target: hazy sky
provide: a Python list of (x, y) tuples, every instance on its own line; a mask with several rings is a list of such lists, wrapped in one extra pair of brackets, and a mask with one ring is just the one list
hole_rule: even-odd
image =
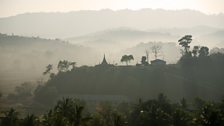
[(179, 9), (189, 9), (198, 10), (207, 13), (211, 14), (212, 13), (220, 13), (220, 12), (224, 13), (224, 0), (0, 0), (0, 17), (12, 16), (13, 15), (29, 12), (64, 12), (78, 10), (96, 10), (105, 9), (107, 8), (115, 10), (124, 9), (130, 9), (137, 10), (143, 8), (151, 8), (155, 9), (159, 8), (166, 9), (170, 9), (174, 10)]

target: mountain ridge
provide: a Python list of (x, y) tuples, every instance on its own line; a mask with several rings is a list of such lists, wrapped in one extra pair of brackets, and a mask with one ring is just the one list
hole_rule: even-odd
[(175, 28), (173, 27), (182, 28), (188, 28), (197, 26), (201, 25), (218, 28), (224, 28), (224, 14), (218, 14), (208, 15), (198, 11), (186, 10), (161, 10), (145, 9), (140, 10), (122, 10), (114, 11), (110, 10), (88, 11), (80, 11), (60, 13), (34, 13), (22, 14), (15, 16), (4, 18), (0, 18), (0, 32), (10, 34), (12, 33), (20, 35), (31, 36), (40, 36), (46, 38), (66, 38), (72, 36), (79, 36), (104, 30), (122, 27), (129, 27), (135, 29), (144, 30), (158, 28)]

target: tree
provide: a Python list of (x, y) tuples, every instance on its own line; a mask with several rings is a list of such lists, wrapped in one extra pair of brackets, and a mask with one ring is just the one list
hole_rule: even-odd
[(4, 119), (3, 117), (2, 124), (1, 122), (2, 126), (17, 126), (18, 124), (18, 117), (19, 113), (17, 112), (12, 108), (10, 110), (3, 112), (3, 113), (5, 117)]
[(67, 98), (63, 98), (61, 101), (60, 99), (54, 109), (57, 113), (67, 120), (70, 125), (73, 126), (80, 126), (83, 122), (84, 124), (86, 120), (87, 122), (89, 118), (87, 117), (83, 117), (83, 113), (84, 107), (85, 106), (81, 105), (81, 101), (75, 99)]
[(51, 73), (49, 72), (53, 69), (53, 65), (51, 64), (50, 64), (46, 66), (46, 69), (44, 73), (43, 71), (43, 75), (45, 75), (49, 73)]
[(147, 50), (145, 51), (146, 55), (146, 62), (149, 63), (149, 51)]
[(116, 111), (113, 111), (112, 116), (112, 122), (113, 126), (124, 126), (125, 125), (125, 121), (124, 116), (120, 113)]
[(134, 126), (170, 126), (172, 121), (171, 114), (171, 105), (168, 101), (168, 100), (165, 95), (161, 94), (159, 94), (158, 99), (151, 100), (144, 102), (139, 102), (139, 105), (136, 106), (132, 112), (130, 119), (131, 126), (133, 125)]
[(72, 62), (65, 60), (60, 60), (57, 67), (59, 72), (67, 72), (68, 71), (71, 66), (72, 68), (70, 69), (74, 69), (76, 64), (76, 62)]
[(192, 35), (185, 35), (185, 36), (178, 40), (180, 46), (181, 45), (183, 48), (184, 46), (185, 54), (185, 55), (190, 53), (190, 49), (189, 51), (190, 47), (189, 45), (192, 41)]
[(155, 43), (151, 48), (153, 54), (154, 54), (156, 60), (158, 56), (158, 54), (160, 51), (162, 47), (162, 46)]
[(201, 108), (200, 109), (198, 115), (197, 114), (195, 122), (197, 125), (204, 126), (221, 126), (221, 122), (220, 113), (216, 106), (215, 105), (211, 103), (208, 103)]
[(147, 58), (146, 56), (142, 56), (141, 63), (143, 65), (148, 65)]
[(184, 98), (179, 102), (181, 103), (181, 107), (184, 109), (187, 109), (188, 105), (187, 106), (187, 102), (185, 98)]
[(64, 72), (68, 71), (69, 66), (69, 62), (66, 60), (61, 60), (63, 61), (60, 60), (57, 67), (59, 72)]
[(37, 117), (36, 117), (32, 114), (30, 115), (29, 113), (23, 120), (22, 122), (23, 126), (37, 126)]
[(76, 62), (70, 62), (70, 67), (71, 65), (73, 70), (76, 66)]
[(128, 65), (128, 64), (131, 60), (135, 60), (134, 59), (133, 55), (123, 55), (121, 59), (121, 62), (126, 62), (126, 65)]
[(118, 111), (113, 108), (111, 103), (109, 102), (103, 102), (99, 104), (98, 105), (97, 113), (95, 113), (92, 117), (94, 118), (90, 121), (93, 126), (124, 126), (126, 121), (126, 119), (124, 115), (124, 114), (119, 111)]
[(191, 118), (189, 114), (184, 110), (180, 108), (175, 108), (174, 112), (172, 114), (172, 120), (173, 126), (190, 126)]
[(50, 110), (48, 113), (43, 116), (43, 120), (42, 124), (45, 126), (64, 126), (68, 125), (67, 120), (64, 120), (66, 119), (59, 114), (53, 110)]
[(202, 46), (199, 51), (199, 57), (201, 57), (208, 56), (209, 52), (209, 48), (204, 46)]
[(193, 50), (192, 51), (193, 56), (196, 57), (197, 57), (199, 50), (200, 49), (199, 46), (194, 46)]

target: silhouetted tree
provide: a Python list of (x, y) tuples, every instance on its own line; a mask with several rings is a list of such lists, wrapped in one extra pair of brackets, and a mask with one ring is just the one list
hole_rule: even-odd
[(29, 113), (23, 120), (22, 122), (23, 126), (38, 126), (38, 124), (37, 117), (36, 117), (32, 114), (30, 115)]
[(82, 101), (75, 99), (68, 98), (64, 98), (58, 101), (55, 107), (42, 116), (39, 117), (29, 114), (23, 118), (21, 115), (19, 118), (19, 114), (13, 109), (1, 113), (0, 126), (223, 126), (224, 122), (224, 99), (220, 102), (213, 102), (203, 101), (198, 99), (200, 102), (200, 107), (186, 109), (183, 104), (186, 104), (186, 102), (183, 98), (181, 104), (174, 104), (170, 103), (168, 98), (164, 94), (159, 94), (157, 99), (155, 99), (144, 101), (140, 99), (138, 104), (136, 105), (131, 104), (131, 106), (123, 103), (124, 107), (129, 108), (126, 114), (114, 104), (107, 102), (100, 103), (101, 105), (97, 107), (96, 112), (94, 112), (89, 116), (84, 115), (83, 111), (84, 109), (84, 105)]
[(148, 65), (147, 58), (146, 56), (142, 56), (141, 63), (143, 65)]
[(155, 59), (157, 59), (158, 55), (158, 54), (160, 51), (162, 47), (161, 45), (154, 43), (154, 44), (151, 48), (153, 55), (154, 53)]
[(131, 115), (130, 123), (132, 123), (129, 125), (138, 126), (170, 126), (172, 122), (171, 110), (171, 106), (166, 97), (162, 94), (160, 94), (156, 100), (151, 100), (144, 102), (143, 102), (136, 106)]
[(71, 65), (72, 68), (70, 69), (74, 69), (76, 64), (76, 62), (71, 62), (66, 60), (62, 60), (61, 62), (60, 60), (57, 67), (59, 72), (67, 72), (69, 69)]
[(42, 124), (45, 126), (64, 126), (68, 125), (68, 121), (63, 116), (52, 110), (51, 109), (48, 113), (43, 116), (43, 119)]
[(89, 119), (86, 116), (84, 119), (83, 114), (84, 106), (79, 103), (80, 101), (69, 98), (63, 98), (63, 99), (58, 101), (57, 105), (55, 107), (55, 111), (63, 117), (66, 118), (71, 126), (79, 126), (83, 123)]
[(199, 57), (208, 56), (209, 52), (209, 48), (204, 46), (202, 46), (199, 51)]
[(51, 73), (49, 72), (53, 69), (53, 65), (51, 64), (50, 64), (46, 66), (46, 69), (44, 73), (43, 71), (43, 75), (45, 75), (49, 73)]
[(59, 61), (58, 66), (57, 67), (59, 72), (64, 72), (68, 71), (69, 65), (70, 65), (68, 61), (66, 60), (62, 60), (64, 61)]
[(128, 64), (131, 60), (135, 60), (134, 59), (133, 55), (124, 55), (123, 57), (122, 55), (121, 62), (125, 62), (126, 64), (127, 66)]
[(189, 54), (190, 52), (189, 48), (190, 49), (189, 43), (190, 44), (192, 40), (192, 35), (185, 35), (185, 36), (178, 40), (180, 46), (181, 45), (183, 48), (184, 46), (185, 54)]
[(19, 113), (17, 112), (12, 108), (10, 110), (3, 112), (4, 116), (5, 116), (2, 121), (2, 126), (18, 126), (19, 122), (17, 121), (19, 120), (18, 117)]
[(113, 108), (112, 105), (112, 104), (108, 102), (103, 102), (99, 104), (97, 111), (97, 113), (96, 113), (92, 116), (93, 120), (92, 118), (91, 123), (94, 126), (124, 126), (126, 121), (126, 119), (124, 115), (124, 114), (119, 111), (115, 110), (114, 106)]
[(149, 63), (149, 51), (147, 50), (145, 51), (146, 55), (146, 62)]
[(196, 57), (197, 57), (200, 47), (198, 46), (194, 46), (192, 52), (193, 56)]
[(71, 65), (73, 70), (76, 66), (76, 62), (70, 62), (70, 67)]

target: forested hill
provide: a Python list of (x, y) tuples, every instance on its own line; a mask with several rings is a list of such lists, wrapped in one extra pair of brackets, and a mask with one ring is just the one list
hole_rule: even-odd
[(97, 53), (91, 49), (86, 47), (73, 44), (69, 44), (69, 43), (62, 40), (56, 39), (46, 39), (38, 37), (28, 37), (13, 35), (0, 34), (0, 66), (1, 64), (0, 71), (0, 87), (3, 91), (2, 92), (6, 93), (13, 90), (15, 86), (29, 80), (30, 82), (38, 80), (42, 76), (42, 72), (44, 71), (46, 64), (53, 63), (51, 64), (57, 63), (60, 59), (74, 60), (81, 64), (86, 64), (96, 61), (95, 57)]
[(37, 88), (35, 96), (36, 100), (45, 101), (50, 101), (48, 99), (53, 99), (58, 96), (65, 95), (89, 94), (90, 95), (117, 95), (126, 96), (130, 98), (154, 98), (158, 93), (163, 93), (170, 97), (173, 101), (184, 97), (188, 99), (192, 99), (196, 97), (201, 97), (205, 99), (219, 100), (224, 94), (223, 92), (224, 88), (224, 77), (223, 79), (224, 71), (224, 55), (219, 53), (202, 57), (198, 57), (184, 58), (180, 60), (178, 64), (160, 66), (162, 65), (134, 66), (102, 66), (90, 67), (84, 66), (75, 68), (66, 72), (60, 72), (53, 76), (51, 78), (44, 86), (40, 86)]

